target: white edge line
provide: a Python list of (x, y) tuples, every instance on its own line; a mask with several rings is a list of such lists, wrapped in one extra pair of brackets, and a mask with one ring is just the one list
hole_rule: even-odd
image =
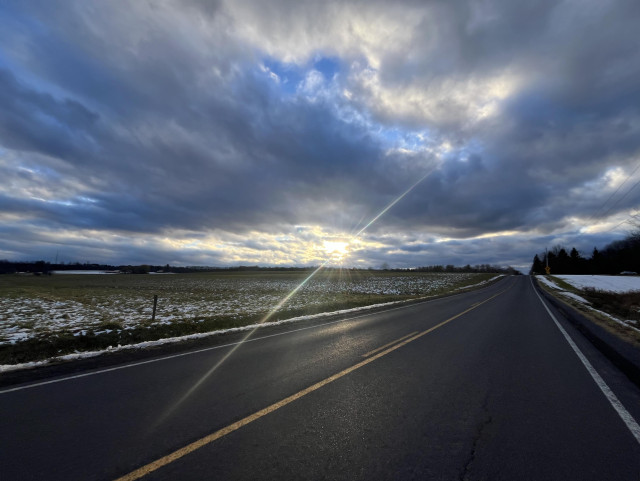
[(633, 417), (626, 409), (617, 397), (587, 359), (553, 314), (533, 285), (533, 281), (530, 277), (532, 287), (537, 296), (549, 315), (574, 351), (607, 399), (616, 411), (638, 443), (640, 444), (640, 426)]
[(272, 334), (227, 344), (205, 348), (193, 351), (170, 355), (148, 360), (123, 365), (75, 375), (39, 382), (32, 384), (5, 389), (0, 389), (0, 394), (8, 393), (66, 381), (110, 372), (176, 358), (228, 347), (243, 343), (257, 341), (269, 338), (293, 333), (305, 330), (317, 328), (338, 323), (351, 321), (360, 318), (407, 308), (443, 299), (448, 299), (462, 295), (467, 294), (468, 292), (444, 297), (429, 299), (372, 313), (370, 312), (349, 318), (337, 320), (305, 327), (284, 332)]

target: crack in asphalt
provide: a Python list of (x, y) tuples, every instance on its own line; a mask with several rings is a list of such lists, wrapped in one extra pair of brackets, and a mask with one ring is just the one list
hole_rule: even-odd
[(472, 447), (468, 458), (464, 466), (460, 475), (460, 481), (471, 481), (471, 468), (476, 458), (476, 452), (480, 441), (487, 427), (492, 423), (493, 419), (488, 408), (488, 397), (484, 400), (482, 408), (485, 414), (483, 421), (479, 423), (473, 441)]

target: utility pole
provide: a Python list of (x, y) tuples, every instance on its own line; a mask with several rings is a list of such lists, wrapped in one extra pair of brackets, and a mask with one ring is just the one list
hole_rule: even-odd
[(547, 275), (550, 275), (551, 270), (549, 266), (548, 255), (548, 250), (549, 249), (545, 248), (545, 253), (546, 265), (545, 270)]

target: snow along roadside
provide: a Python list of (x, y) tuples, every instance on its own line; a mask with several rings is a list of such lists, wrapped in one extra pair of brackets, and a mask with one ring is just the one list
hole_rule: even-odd
[[(95, 357), (107, 353), (120, 351), (141, 349), (189, 340), (194, 340), (229, 333), (254, 330), (260, 328), (281, 325), (300, 321), (353, 313), (383, 307), (429, 299), (435, 296), (426, 296), (413, 299), (387, 302), (340, 310), (296, 317), (272, 322), (255, 324), (213, 331), (205, 333), (199, 333), (150, 341), (127, 345), (110, 346), (106, 350), (79, 352), (58, 356), (43, 360), (17, 364), (10, 364), (0, 365), (0, 373), (43, 366), (55, 361), (69, 361)], [(505, 275), (501, 274), (476, 284), (460, 287), (455, 290), (462, 290), (481, 286), (496, 280)]]
[[(554, 290), (564, 296), (572, 299), (582, 304), (586, 308), (610, 319), (627, 328), (640, 332), (640, 329), (636, 328), (617, 318), (607, 313), (592, 307), (588, 301), (580, 296), (565, 290), (544, 276), (536, 275), (536, 279)], [(0, 373), (1, 371), (1, 365), (0, 367)]]

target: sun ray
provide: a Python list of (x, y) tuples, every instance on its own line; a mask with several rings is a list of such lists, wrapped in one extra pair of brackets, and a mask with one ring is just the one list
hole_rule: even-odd
[(170, 406), (158, 420), (154, 426), (161, 424), (167, 418), (185, 401), (232, 355), (250, 338), (261, 325), (269, 321), (289, 300), (317, 274), (331, 262), (331, 253), (338, 252), (346, 255), (349, 244), (357, 240), (366, 230), (429, 176), (436, 168), (432, 168), (400, 195), (391, 202), (354, 235), (353, 234), (348, 242), (336, 241), (325, 241), (324, 246), (325, 251), (329, 257), (319, 266), (315, 269), (297, 286), (290, 292), (273, 308), (264, 316), (254, 328), (247, 332), (245, 336), (217, 362), (189, 389), (176, 402)]

